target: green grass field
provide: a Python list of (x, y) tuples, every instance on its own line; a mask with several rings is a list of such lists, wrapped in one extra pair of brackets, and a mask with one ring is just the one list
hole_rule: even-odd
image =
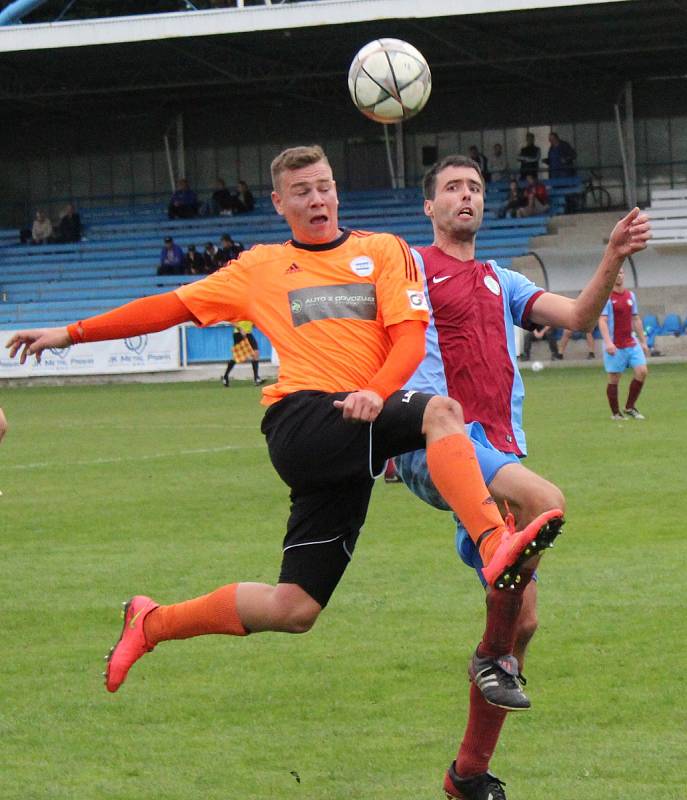
[[(439, 799), (442, 777), (463, 733), (468, 689), (465, 666), (483, 628), (483, 595), (474, 575), (455, 558), (450, 517), (425, 506), (400, 485), (378, 485), (353, 564), (317, 625), (307, 636), (264, 634), (242, 639), (211, 637), (164, 644), (135, 667), (121, 692), (108, 696), (102, 685), (103, 656), (120, 632), (119, 603), (135, 592), (146, 592), (164, 603), (184, 599), (237, 579), (273, 582), (278, 572), (288, 493), (271, 468), (259, 429), (261, 411), (253, 385), (204, 383), (13, 389), (1, 398), (12, 428), (0, 450), (2, 649), (0, 660), (0, 796), (4, 800), (377, 800)], [(601, 369), (565, 369), (526, 374), (530, 467), (561, 485), (568, 499), (568, 526), (540, 572), (540, 628), (526, 664), (533, 710), (508, 719), (492, 768), (507, 784), (508, 800), (682, 800), (686, 799), (685, 652), (686, 537), (684, 532), (687, 366), (653, 366), (640, 406), (647, 421), (610, 422)]]

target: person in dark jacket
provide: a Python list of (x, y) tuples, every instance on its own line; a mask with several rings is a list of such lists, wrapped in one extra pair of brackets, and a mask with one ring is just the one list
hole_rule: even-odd
[(75, 243), (81, 240), (82, 233), (80, 216), (76, 211), (74, 205), (70, 203), (66, 207), (60, 219), (57, 227), (56, 240), (62, 243)]
[(171, 197), (168, 209), (168, 215), (169, 219), (184, 219), (196, 217), (198, 214), (199, 206), (197, 196), (195, 192), (191, 190), (188, 181), (184, 178), (180, 178), (177, 183), (177, 188)]
[(175, 275), (184, 273), (185, 263), (184, 253), (181, 247), (175, 243), (172, 237), (165, 237), (164, 242), (160, 257), (160, 265), (157, 271), (157, 275)]

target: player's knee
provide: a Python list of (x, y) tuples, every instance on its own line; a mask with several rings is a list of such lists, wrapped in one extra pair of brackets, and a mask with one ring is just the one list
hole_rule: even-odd
[(285, 609), (282, 613), (279, 622), (279, 629), (284, 632), (296, 634), (300, 634), (307, 633), (314, 625), (319, 615), (319, 611), (311, 608), (296, 607), (298, 608)]
[(443, 435), (464, 431), (464, 418), (461, 404), (452, 398), (436, 395), (427, 404), (423, 418), (423, 433), (439, 433)]
[(555, 485), (546, 481), (544, 481), (536, 487), (532, 487), (530, 494), (530, 502), (531, 504), (529, 517), (533, 518), (547, 511), (554, 509), (559, 509), (564, 512), (566, 503), (565, 497), (562, 491)]

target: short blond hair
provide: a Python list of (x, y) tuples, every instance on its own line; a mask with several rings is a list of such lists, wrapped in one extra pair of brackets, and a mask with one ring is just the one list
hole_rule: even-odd
[(288, 148), (275, 157), (271, 163), (271, 176), (274, 191), (278, 191), (279, 178), (284, 171), (297, 169), (317, 163), (322, 162), (329, 164), (327, 157), (322, 148), (318, 145), (311, 145)]

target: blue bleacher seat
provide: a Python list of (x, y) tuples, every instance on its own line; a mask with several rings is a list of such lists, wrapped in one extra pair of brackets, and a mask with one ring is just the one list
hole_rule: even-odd
[(654, 348), (656, 336), (661, 334), (661, 327), (658, 318), (652, 314), (644, 315), (643, 322), (643, 327), (647, 341), (647, 344), (650, 349)]
[(680, 336), (682, 332), (683, 328), (682, 322), (678, 314), (671, 313), (666, 315), (661, 330), (662, 335), (669, 335)]

